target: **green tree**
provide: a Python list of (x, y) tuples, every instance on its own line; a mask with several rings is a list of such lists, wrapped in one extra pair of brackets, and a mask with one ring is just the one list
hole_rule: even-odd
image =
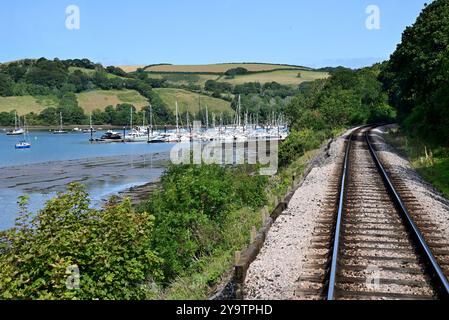
[(58, 111), (63, 113), (64, 120), (66, 123), (75, 124), (81, 124), (85, 123), (86, 119), (87, 119), (83, 109), (79, 106), (75, 93), (67, 93), (60, 99)]
[(6, 74), (0, 73), (0, 96), (9, 96), (13, 95), (13, 87), (14, 83), (10, 77)]
[(406, 128), (411, 132), (436, 141), (449, 145), (449, 129), (448, 125), (449, 119), (449, 114), (446, 102), (449, 83), (449, 0), (435, 0), (424, 9), (412, 27), (408, 27), (403, 33), (401, 42), (385, 66), (380, 77), (388, 91), (391, 104), (398, 110), (399, 116)]

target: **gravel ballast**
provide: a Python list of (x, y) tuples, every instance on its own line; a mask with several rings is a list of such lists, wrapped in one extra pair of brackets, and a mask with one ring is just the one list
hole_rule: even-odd
[(425, 217), (430, 222), (438, 226), (438, 232), (442, 234), (445, 238), (449, 240), (449, 201), (429, 183), (423, 180), (417, 172), (413, 168), (410, 162), (404, 157), (393, 147), (385, 142), (383, 137), (393, 126), (385, 126), (377, 129), (373, 130), (373, 135), (378, 137), (377, 146), (378, 154), (382, 162), (388, 164), (389, 169), (395, 174), (402, 177), (407, 182), (407, 186), (409, 190), (418, 201), (422, 209), (425, 213)]
[(292, 197), (288, 207), (272, 226), (268, 234), (264, 245), (256, 260), (250, 265), (245, 282), (244, 299), (259, 300), (265, 299), (274, 300), (286, 300), (295, 298), (294, 292), (298, 285), (298, 280), (304, 265), (307, 261), (307, 255), (310, 251), (308, 247), (322, 207), (325, 200), (329, 179), (334, 173), (336, 164), (343, 154), (344, 148), (344, 138), (340, 137), (331, 144), (325, 159), (312, 170)]

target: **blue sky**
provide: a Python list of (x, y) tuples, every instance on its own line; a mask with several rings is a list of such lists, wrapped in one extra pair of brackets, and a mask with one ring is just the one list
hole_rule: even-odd
[[(266, 62), (296, 64), (318, 67), (331, 65), (344, 65), (350, 67), (358, 67), (388, 58), (400, 41), (402, 32), (406, 26), (413, 24), (427, 0), (228, 0), (126, 0), (17, 0), (0, 3), (0, 63), (23, 58), (87, 58), (104, 64), (129, 65), (161, 63), (190, 64), (233, 62)], [(380, 10), (380, 30), (368, 30), (365, 26), (367, 5), (376, 4)], [(80, 30), (68, 30), (65, 25), (67, 5), (73, 5), (80, 7)]]

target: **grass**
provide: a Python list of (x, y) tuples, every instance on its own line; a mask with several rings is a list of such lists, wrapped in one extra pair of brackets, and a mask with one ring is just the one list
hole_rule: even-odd
[[(148, 105), (148, 101), (136, 91), (132, 90), (94, 90), (77, 94), (78, 104), (84, 109), (87, 114), (98, 108), (102, 110), (107, 106), (110, 105), (114, 106), (121, 103), (129, 103), (134, 105), (138, 109)], [(16, 96), (12, 97), (0, 97), (0, 112), (9, 112), (16, 110), (20, 116), (33, 112), (38, 113), (48, 107), (54, 107), (58, 106), (59, 101), (57, 97), (53, 96)]]
[(93, 91), (85, 92), (77, 94), (78, 104), (88, 113), (92, 112), (94, 109), (98, 109), (103, 110), (107, 106), (112, 105), (114, 106), (121, 103), (129, 103), (134, 105), (138, 110), (148, 105), (148, 101), (136, 91), (132, 90), (95, 90)]
[(159, 65), (151, 66), (145, 69), (146, 71), (157, 72), (197, 72), (199, 73), (206, 72), (223, 73), (230, 69), (241, 67), (245, 68), (249, 71), (272, 71), (272, 70), (289, 68), (294, 69), (304, 69), (304, 67), (284, 65), (271, 64), (253, 63), (226, 63), (224, 64), (216, 64), (194, 65)]
[(193, 114), (198, 112), (199, 109), (198, 104), (200, 98), (202, 108), (207, 106), (209, 111), (218, 113), (221, 112), (233, 112), (229, 102), (219, 99), (203, 95), (199, 96), (198, 94), (188, 91), (180, 89), (166, 88), (159, 88), (154, 90), (161, 98), (166, 104), (174, 113), (175, 109), (175, 104), (177, 100), (178, 102), (179, 109), (180, 113), (186, 112), (186, 110)]
[(417, 138), (408, 137), (405, 134), (398, 130), (392, 130), (387, 136), (387, 141), (393, 145), (409, 159), (412, 165), (422, 177), (425, 180), (431, 184), (447, 198), (449, 199), (449, 148), (431, 145)]
[(53, 106), (53, 107), (58, 105), (58, 99), (53, 96), (15, 96), (11, 97), (0, 97), (0, 112), (10, 112), (16, 110), (20, 116), (32, 112), (38, 113), (47, 107)]
[[(169, 82), (177, 84), (187, 84), (192, 83), (198, 85), (203, 86), (207, 80), (213, 80), (230, 83), (234, 85), (249, 82), (256, 82), (265, 83), (274, 81), (284, 85), (292, 85), (296, 86), (305, 81), (311, 81), (328, 77), (327, 73), (323, 72), (304, 70), (278, 70), (274, 71), (270, 71), (245, 75), (236, 76), (230, 80), (224, 76), (209, 74), (189, 74), (175, 73), (171, 74), (157, 73), (150, 73), (149, 77), (160, 79), (165, 78)], [(301, 78), (297, 77), (299, 72), (301, 73)]]
[[(277, 71), (267, 72), (236, 76), (232, 79), (226, 79), (225, 77), (221, 77), (219, 81), (223, 82), (227, 82), (233, 84), (233, 85), (246, 83), (247, 82), (256, 82), (265, 83), (273, 81), (285, 85), (298, 85), (303, 82), (307, 81), (311, 81), (328, 77), (328, 74), (324, 72), (311, 71), (299, 70), (279, 70)], [(299, 79), (298, 75), (299, 71), (301, 73), (301, 77)]]

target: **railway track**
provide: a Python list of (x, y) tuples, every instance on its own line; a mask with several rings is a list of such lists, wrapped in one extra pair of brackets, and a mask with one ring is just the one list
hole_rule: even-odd
[(335, 176), (328, 194), (328, 201), (316, 228), (311, 246), (315, 253), (308, 256), (309, 262), (303, 275), (299, 280), (300, 285), (295, 293), (298, 299), (326, 299), (330, 300), (361, 299), (409, 299), (449, 299), (449, 284), (447, 278), (449, 271), (449, 245), (448, 240), (438, 233), (438, 227), (429, 222), (428, 216), (408, 190), (405, 182), (390, 173), (388, 167), (383, 165), (376, 152), (374, 139), (370, 134), (371, 128), (365, 127), (357, 130), (348, 138), (345, 155), (340, 166), (341, 170)]

